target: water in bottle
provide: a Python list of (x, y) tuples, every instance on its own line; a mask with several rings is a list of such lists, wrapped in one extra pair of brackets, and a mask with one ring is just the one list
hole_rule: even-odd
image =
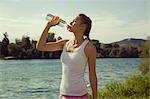
[[(66, 21), (65, 21), (61, 19), (60, 18), (60, 23), (57, 25), (61, 27), (66, 27), (67, 25)], [(51, 20), (54, 15), (51, 14), (47, 14), (46, 19), (47, 20)]]

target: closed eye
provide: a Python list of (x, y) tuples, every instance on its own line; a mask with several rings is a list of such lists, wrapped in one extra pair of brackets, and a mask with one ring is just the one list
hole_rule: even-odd
[(76, 23), (77, 21), (75, 18), (70, 24), (72, 25)]
[(73, 23), (76, 23), (78, 21), (75, 19), (74, 18)]
[(75, 18), (74, 20), (75, 24), (77, 21)]

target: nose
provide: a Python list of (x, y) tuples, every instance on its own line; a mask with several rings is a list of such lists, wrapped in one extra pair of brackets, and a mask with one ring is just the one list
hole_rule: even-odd
[(71, 25), (73, 24), (73, 20), (71, 23), (70, 21), (70, 25)]

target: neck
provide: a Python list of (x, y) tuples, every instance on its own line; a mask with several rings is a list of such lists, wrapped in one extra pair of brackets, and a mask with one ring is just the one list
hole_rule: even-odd
[(79, 44), (81, 44), (84, 40), (83, 36), (75, 36), (74, 42), (75, 41), (74, 43)]

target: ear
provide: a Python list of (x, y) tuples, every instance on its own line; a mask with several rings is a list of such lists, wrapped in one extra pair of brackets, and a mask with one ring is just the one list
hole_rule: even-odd
[(85, 30), (86, 28), (86, 24), (80, 24), (81, 29), (80, 27), (81, 30)]

